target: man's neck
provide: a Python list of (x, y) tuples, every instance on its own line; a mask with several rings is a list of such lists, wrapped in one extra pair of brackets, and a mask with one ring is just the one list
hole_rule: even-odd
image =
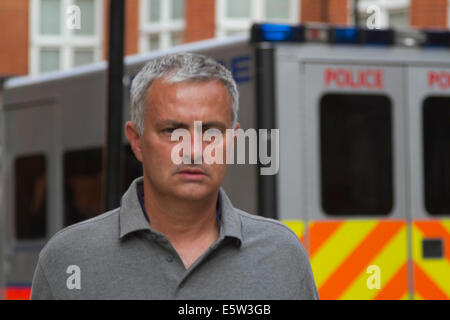
[[(218, 191), (201, 200), (195, 201), (177, 198), (159, 193), (144, 179), (144, 195), (145, 209), (153, 230), (163, 233), (168, 239), (183, 259), (184, 252), (189, 256), (197, 256), (205, 250), (218, 238), (217, 207)], [(184, 260), (186, 266), (191, 265)]]

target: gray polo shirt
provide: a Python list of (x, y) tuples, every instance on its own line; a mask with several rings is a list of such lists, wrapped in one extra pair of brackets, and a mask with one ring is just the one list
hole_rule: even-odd
[(66, 228), (54, 235), (40, 253), (32, 284), (31, 299), (319, 299), (308, 258), (297, 236), (287, 227), (278, 221), (249, 214), (233, 207), (224, 190), (220, 189), (219, 205), (221, 210), (219, 237), (202, 256), (187, 269), (171, 244), (163, 234), (153, 230), (143, 214), (138, 197), (138, 183), (142, 183), (142, 177), (133, 182), (123, 197), (119, 208)]

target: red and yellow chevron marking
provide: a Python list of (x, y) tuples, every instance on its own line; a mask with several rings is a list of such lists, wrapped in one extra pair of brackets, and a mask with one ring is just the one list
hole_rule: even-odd
[[(407, 236), (407, 224), (403, 221), (393, 221), (389, 220), (375, 221), (348, 220), (344, 221), (311, 222), (309, 226), (308, 239), (311, 263), (319, 293), (320, 299), (408, 299)], [(367, 268), (372, 265), (378, 266), (380, 273), (380, 289), (369, 289), (367, 282), (371, 274), (367, 272)]]
[[(450, 299), (450, 220), (425, 220), (423, 221), (415, 221), (412, 225), (412, 253), (413, 259), (414, 295), (414, 299), (420, 299), (445, 300)], [(435, 239), (443, 239), (443, 258), (423, 258), (422, 240), (426, 238)]]
[(282, 220), (281, 222), (288, 226), (299, 238), (305, 247), (304, 237), (304, 233), (305, 229), (304, 226), (304, 222), (300, 220)]

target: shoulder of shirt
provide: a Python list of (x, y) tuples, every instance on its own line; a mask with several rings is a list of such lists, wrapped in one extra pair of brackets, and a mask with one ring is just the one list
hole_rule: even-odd
[[(242, 210), (235, 208), (235, 210), (240, 218), (241, 222), (243, 225), (243, 232), (249, 232), (252, 234), (259, 234), (263, 237), (267, 238), (269, 237), (276, 238), (271, 240), (279, 240), (285, 242), (290, 242), (296, 245), (300, 243), (298, 236), (288, 227), (280, 221), (270, 218), (263, 217), (248, 213)], [(246, 236), (244, 233), (244, 239)]]
[(111, 228), (118, 227), (118, 215), (120, 207), (109, 211), (97, 216), (77, 223), (66, 227), (53, 235), (40, 252), (39, 256), (42, 257), (49, 253), (49, 251), (58, 251), (63, 249), (67, 249), (68, 246), (73, 246), (74, 242), (93, 242), (90, 237), (85, 237), (88, 235), (95, 235), (95, 239), (105, 235), (113, 233), (118, 237), (118, 228), (117, 233), (111, 232)]
[(250, 243), (254, 246), (262, 248), (268, 252), (272, 253), (278, 257), (288, 256), (290, 260), (290, 265), (295, 264), (302, 270), (306, 272), (310, 267), (308, 266), (309, 262), (308, 254), (299, 238), (291, 229), (281, 222), (274, 219), (259, 216), (234, 208), (241, 221), (241, 230), (243, 245)]

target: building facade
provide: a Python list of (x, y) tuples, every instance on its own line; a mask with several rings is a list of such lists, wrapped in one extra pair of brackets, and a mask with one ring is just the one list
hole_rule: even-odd
[[(168, 48), (177, 44), (230, 35), (248, 31), (251, 24), (255, 22), (301, 23), (316, 22), (344, 25), (350, 25), (356, 22), (364, 27), (376, 12), (378, 27), (411, 28), (450, 28), (450, 0), (345, 0), (126, 0), (125, 54), (128, 55)], [(107, 59), (109, 0), (1, 0), (0, 7), (0, 77), (43, 73), (56, 70), (63, 70)], [(356, 2), (358, 7), (358, 20), (354, 16), (354, 8)]]

